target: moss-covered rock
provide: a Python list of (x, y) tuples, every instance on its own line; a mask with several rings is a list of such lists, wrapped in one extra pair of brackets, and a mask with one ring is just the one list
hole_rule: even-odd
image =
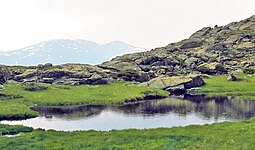
[(160, 76), (150, 80), (150, 81), (139, 84), (141, 86), (148, 86), (156, 88), (160, 88), (172, 92), (170, 93), (174, 94), (178, 93), (181, 94), (184, 92), (186, 92), (186, 89), (203, 86), (205, 84), (201, 76), (197, 75), (189, 75), (185, 76), (171, 76), (173, 77), (165, 76)]
[(225, 68), (220, 63), (214, 62), (212, 63), (206, 63), (202, 64), (197, 67), (197, 70), (204, 74), (212, 74), (221, 73), (225, 72)]

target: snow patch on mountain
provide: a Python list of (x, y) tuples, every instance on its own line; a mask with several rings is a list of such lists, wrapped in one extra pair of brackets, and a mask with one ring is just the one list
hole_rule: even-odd
[(17, 50), (1, 52), (0, 57), (1, 64), (12, 65), (36, 65), (41, 63), (45, 63), (49, 62), (54, 64), (75, 63), (98, 64), (111, 59), (114, 57), (125, 54), (139, 52), (146, 51), (147, 49), (134, 46), (121, 41), (114, 41), (109, 43), (103, 44), (98, 44), (94, 42), (79, 39), (75, 40), (65, 39), (58, 39), (56, 40), (51, 40), (43, 42)]

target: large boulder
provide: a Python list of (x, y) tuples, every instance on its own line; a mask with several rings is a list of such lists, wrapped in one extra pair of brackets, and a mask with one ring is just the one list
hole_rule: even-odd
[(52, 78), (57, 79), (67, 75), (68, 73), (69, 75), (69, 72), (59, 69), (55, 69), (57, 70), (48, 70), (46, 71), (41, 74), (41, 78)]
[(44, 68), (48, 68), (53, 67), (53, 64), (51, 63), (46, 63), (44, 66)]
[(188, 89), (196, 87), (200, 87), (204, 85), (205, 83), (202, 77), (198, 75), (191, 75), (187, 77), (191, 79), (192, 80), (183, 84), (185, 89)]
[(180, 47), (182, 49), (186, 49), (199, 47), (202, 46), (202, 42), (200, 41), (189, 41), (185, 43)]
[(131, 69), (126, 69), (128, 70), (123, 70), (118, 72), (117, 74), (117, 78), (123, 79), (123, 80), (127, 81), (131, 81), (144, 82), (149, 80), (150, 78), (150, 77), (149, 73), (144, 72), (140, 71), (133, 70)]
[(215, 62), (211, 62), (213, 63), (204, 63), (198, 66), (197, 69), (199, 71), (203, 74), (210, 74), (208, 75), (213, 74), (221, 74), (226, 72), (225, 68), (219, 63)]
[(197, 75), (188, 75), (186, 76), (174, 76), (170, 77), (166, 76), (160, 76), (156, 78), (150, 80), (150, 81), (139, 84), (141, 86), (148, 86), (156, 88), (160, 88), (164, 90), (170, 91), (173, 94), (179, 94), (183, 93), (188, 89), (196, 87), (200, 87), (204, 85), (205, 84), (201, 76)]
[(243, 81), (244, 79), (236, 77), (236, 76), (232, 74), (228, 76), (227, 80), (230, 81)]
[(79, 84), (89, 84), (94, 85), (107, 84), (108, 83), (108, 79), (107, 78), (103, 78), (99, 75), (98, 74), (94, 74), (89, 78), (84, 80)]
[(208, 47), (207, 50), (216, 50), (223, 51), (227, 49), (227, 45), (223, 43), (215, 43), (217, 44), (213, 44)]

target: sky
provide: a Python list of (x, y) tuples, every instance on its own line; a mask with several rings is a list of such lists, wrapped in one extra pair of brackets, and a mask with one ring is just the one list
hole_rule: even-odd
[(113, 41), (123, 41), (132, 45), (151, 49), (156, 47), (160, 47), (189, 37), (191, 34), (205, 26), (224, 25), (233, 21), (238, 21), (249, 17), (255, 14), (255, 0), (0, 0), (0, 51), (14, 50), (52, 39), (81, 39), (88, 40), (103, 44)]

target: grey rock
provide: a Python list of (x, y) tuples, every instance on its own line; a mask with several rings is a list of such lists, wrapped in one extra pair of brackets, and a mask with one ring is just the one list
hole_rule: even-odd
[(192, 57), (188, 58), (186, 61), (185, 59), (185, 63), (189, 66), (193, 65), (192, 64), (196, 65), (199, 59), (195, 57)]
[(242, 69), (237, 69), (231, 72), (233, 74), (243, 74), (244, 73)]
[(42, 78), (41, 81), (43, 83), (52, 84), (54, 82), (54, 78)]
[(60, 78), (68, 74), (64, 71), (60, 70), (55, 70), (57, 71), (47, 71), (43, 73), (42, 72), (41, 78), (56, 78), (54, 79)]
[(202, 42), (200, 41), (188, 41), (190, 42), (185, 43), (179, 48), (184, 49), (194, 48), (202, 46)]
[(222, 51), (227, 49), (227, 45), (223, 43), (217, 43), (212, 45), (211, 45), (206, 49), (209, 50), (217, 50)]
[(177, 86), (170, 87), (166, 89), (164, 89), (170, 92), (170, 94), (175, 95), (181, 95), (187, 92), (187, 89), (185, 89), (184, 85), (179, 85)]
[(149, 73), (141, 73), (141, 74), (137, 81), (142, 82), (144, 82), (150, 80), (150, 76)]
[(41, 69), (45, 66), (42, 64), (38, 64), (37, 68), (40, 69)]
[(54, 65), (51, 63), (47, 63), (42, 67), (47, 68), (52, 67)]
[(171, 48), (173, 49), (169, 49), (165, 50), (168, 51), (166, 52), (170, 54), (177, 51), (178, 51), (182, 50), (178, 48)]
[(240, 81), (244, 80), (244, 79), (236, 77), (236, 76), (232, 74), (228, 76), (227, 80), (230, 81)]
[(209, 75), (218, 73), (222, 73), (226, 72), (225, 68), (220, 63), (214, 62), (212, 63), (204, 63), (198, 66), (197, 69), (199, 71), (204, 74), (209, 74)]
[(198, 75), (189, 75), (187, 76), (175, 76), (171, 77), (165, 76), (160, 76), (150, 80), (150, 81), (139, 84), (141, 86), (148, 86), (156, 88), (160, 88), (171, 92), (178, 92), (173, 94), (181, 93), (186, 91), (186, 89), (188, 89), (196, 87), (200, 87), (204, 85), (205, 84), (202, 78)]
[(205, 83), (202, 77), (198, 75), (194, 75), (196, 76), (190, 77), (193, 79), (189, 82), (184, 83), (184, 88), (187, 89), (198, 87), (200, 87), (204, 85)]

